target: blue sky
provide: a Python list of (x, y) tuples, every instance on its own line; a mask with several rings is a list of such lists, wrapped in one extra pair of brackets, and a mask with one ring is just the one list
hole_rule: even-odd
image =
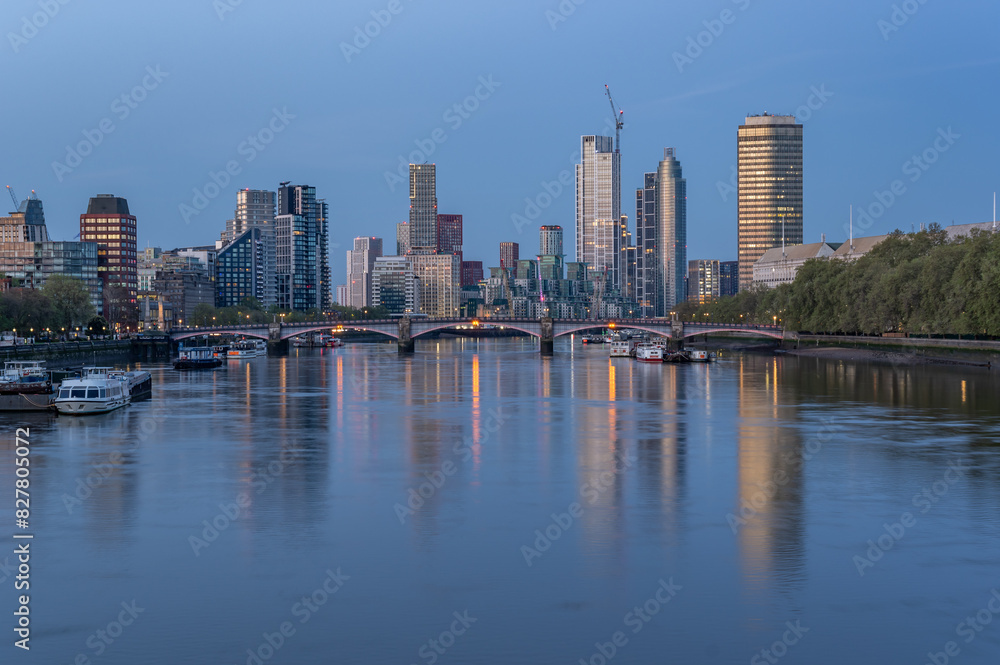
[[(90, 196), (104, 192), (126, 197), (139, 221), (139, 244), (168, 247), (213, 243), (234, 209), (236, 188), (274, 188), (283, 180), (314, 185), (330, 204), (333, 281), (343, 282), (343, 252), (357, 235), (377, 235), (394, 245), (394, 224), (407, 218), (407, 190), (390, 175), (420, 147), (437, 166), (440, 212), (465, 214), (465, 257), (496, 265), (500, 241), (520, 241), (522, 256), (537, 252), (537, 225), (561, 224), (572, 249), (574, 203), (571, 187), (548, 200), (546, 186), (568, 171), (581, 134), (606, 133), (612, 113), (603, 89), (608, 83), (627, 120), (623, 136), (623, 210), (632, 216), (634, 193), (644, 172), (654, 170), (665, 146), (676, 147), (688, 184), (688, 258), (736, 258), (736, 200), (728, 185), (736, 163), (736, 129), (747, 113), (793, 113), (812, 104), (805, 122), (805, 241), (843, 240), (849, 204), (879, 212), (879, 191), (901, 191), (859, 236), (922, 224), (989, 221), (993, 192), (1000, 188), (998, 109), (1000, 61), (995, 45), (1000, 6), (994, 2), (844, 0), (836, 3), (749, 0), (693, 2), (578, 0), (437, 1), (199, 0), (155, 1), (5, 0), (0, 13), (4, 89), (3, 178), (23, 198), (34, 188), (44, 203), (51, 236), (72, 239)], [(526, 227), (511, 218), (529, 212), (533, 218)], [(82, 142), (86, 157), (67, 154)]]

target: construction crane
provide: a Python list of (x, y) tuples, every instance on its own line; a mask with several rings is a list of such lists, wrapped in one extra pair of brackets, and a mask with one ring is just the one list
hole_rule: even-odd
[(19, 202), (16, 197), (14, 191), (10, 185), (5, 186), (14, 204), (14, 211), (18, 210)]
[(615, 151), (616, 153), (620, 152), (620, 132), (624, 125), (623, 116), (624, 111), (620, 107), (616, 107), (611, 94), (609, 86), (606, 83), (606, 94), (611, 105), (616, 126), (616, 138)]

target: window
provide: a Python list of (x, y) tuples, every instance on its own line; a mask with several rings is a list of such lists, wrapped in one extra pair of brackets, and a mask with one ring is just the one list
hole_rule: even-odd
[(72, 390), (72, 398), (77, 399), (82, 399), (86, 397), (87, 389), (82, 387), (78, 388), (73, 387)]

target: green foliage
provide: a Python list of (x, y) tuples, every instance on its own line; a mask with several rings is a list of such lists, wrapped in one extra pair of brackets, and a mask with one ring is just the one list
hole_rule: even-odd
[(110, 327), (107, 321), (101, 316), (93, 316), (87, 324), (87, 332), (90, 336), (110, 334)]
[(96, 312), (91, 302), (89, 293), (85, 284), (81, 280), (63, 275), (56, 274), (49, 277), (42, 288), (43, 295), (48, 299), (54, 324), (69, 329), (81, 324), (94, 316)]
[(732, 323), (747, 322), (761, 324), (777, 322), (791, 329), (823, 333), (880, 334), (886, 332), (934, 334), (975, 334), (1000, 336), (1000, 234), (980, 231), (950, 242), (945, 231), (933, 224), (929, 229), (913, 234), (893, 233), (864, 256), (853, 262), (835, 259), (815, 259), (807, 262), (799, 269), (794, 283), (771, 289), (756, 286), (733, 296), (702, 305), (684, 303), (675, 308), (679, 320), (708, 320)]

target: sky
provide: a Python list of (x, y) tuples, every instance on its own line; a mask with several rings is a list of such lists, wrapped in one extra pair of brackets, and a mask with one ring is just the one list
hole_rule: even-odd
[(850, 206), (855, 206), (856, 237), (933, 224), (989, 222), (1000, 185), (998, 104), (1000, 3), (984, 0), (845, 0), (819, 3), (749, 0), (682, 2), (623, 0), (436, 0), (100, 0), (4, 0), (0, 9), (3, 75), (3, 180), (23, 199), (34, 189), (43, 202), (51, 238), (74, 239), (89, 198), (101, 192), (126, 197), (138, 223), (139, 247), (212, 244), (233, 215), (237, 188), (275, 189), (280, 181), (313, 185), (330, 206), (331, 264), (335, 284), (344, 282), (344, 252), (360, 234), (384, 237), (387, 249), (395, 247), (395, 224), (408, 217), (406, 166), (411, 160), (437, 163), (439, 212), (465, 215), (465, 258), (498, 266), (500, 241), (520, 242), (522, 257), (538, 252), (538, 225), (561, 224), (568, 255), (574, 246), (573, 165), (582, 134), (614, 134), (606, 83), (626, 115), (622, 139), (622, 202), (634, 229), (634, 194), (645, 172), (655, 170), (665, 147), (675, 147), (687, 181), (688, 258), (736, 259), (737, 218), (735, 188), (736, 130), (748, 113), (796, 114), (804, 124), (805, 242), (846, 240)]

